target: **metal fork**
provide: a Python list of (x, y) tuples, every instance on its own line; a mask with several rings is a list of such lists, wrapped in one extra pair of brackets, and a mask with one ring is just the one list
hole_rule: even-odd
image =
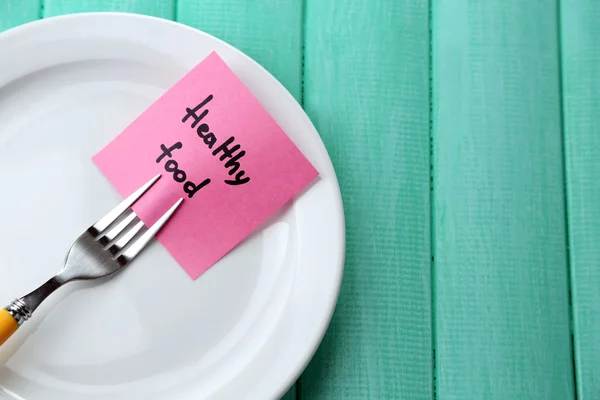
[(63, 268), (53, 277), (34, 291), (14, 301), (4, 309), (0, 309), (0, 346), (4, 343), (32, 314), (44, 300), (56, 290), (66, 283), (77, 280), (88, 280), (102, 278), (113, 274), (121, 270), (133, 260), (149, 242), (174, 213), (184, 199), (179, 199), (161, 218), (144, 233), (138, 235), (144, 226), (133, 210), (128, 214), (129, 208), (161, 177), (160, 173), (130, 195), (111, 211), (91, 226), (77, 238), (68, 250)]

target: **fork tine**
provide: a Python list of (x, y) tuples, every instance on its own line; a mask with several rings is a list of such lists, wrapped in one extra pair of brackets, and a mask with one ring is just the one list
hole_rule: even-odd
[(164, 215), (160, 217), (158, 221), (153, 225), (121, 255), (127, 263), (128, 262), (135, 258), (139, 253), (150, 241), (175, 212), (182, 202), (184, 198), (180, 198)]
[(144, 226), (144, 222), (140, 221), (125, 233), (122, 237), (109, 247), (108, 251), (114, 256), (126, 246), (140, 231)]
[(102, 245), (106, 245), (113, 240), (127, 227), (137, 218), (137, 215), (134, 211), (130, 214), (115, 226), (107, 231), (101, 234), (99, 238), (97, 239)]
[(94, 236), (102, 232), (109, 226), (144, 194), (162, 175), (158, 174), (145, 184), (130, 195), (112, 210), (88, 229)]

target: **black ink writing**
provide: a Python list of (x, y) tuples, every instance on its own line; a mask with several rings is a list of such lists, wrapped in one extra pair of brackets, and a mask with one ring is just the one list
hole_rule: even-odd
[(199, 184), (197, 185), (192, 182), (189, 181), (184, 184), (184, 192), (186, 192), (187, 193), (189, 198), (192, 198), (196, 192), (197, 192), (205, 186), (209, 184), (211, 180), (207, 178)]
[(156, 163), (160, 163), (161, 160), (167, 155), (170, 159), (172, 156), (172, 152), (176, 149), (181, 149), (183, 146), (181, 142), (177, 142), (172, 146), (168, 148), (163, 144), (160, 146), (163, 153), (157, 158)]
[[(240, 168), (240, 164), (237, 160), (242, 157), (246, 152), (242, 150), (229, 160), (225, 164), (225, 168), (229, 168), (229, 175), (233, 175)], [(242, 178), (245, 173), (246, 172), (242, 170), (236, 174), (234, 180), (226, 180), (225, 183), (231, 185), (238, 185), (243, 184), (249, 181), (251, 179), (248, 177)]]
[(206, 179), (199, 184), (196, 184), (190, 181), (187, 181), (187, 175), (185, 171), (179, 168), (179, 164), (173, 157), (173, 153), (175, 150), (182, 149), (183, 145), (180, 141), (168, 148), (162, 143), (160, 147), (162, 152), (156, 160), (156, 163), (159, 163), (166, 157), (170, 158), (164, 163), (164, 170), (173, 174), (173, 178), (176, 182), (181, 183), (185, 182), (183, 189), (190, 199), (202, 188), (210, 183), (210, 179)]
[(185, 171), (178, 169), (178, 165), (177, 161), (173, 160), (168, 160), (170, 161), (167, 161), (164, 167), (167, 172), (172, 172), (174, 180), (180, 183), (184, 182), (185, 181), (187, 177)]
[(220, 158), (221, 161), (228, 157), (231, 158), (234, 152), (241, 147), (238, 143), (230, 148), (228, 148), (228, 145), (232, 143), (235, 139), (234, 137), (230, 137), (223, 143), (212, 152), (213, 155), (217, 155), (219, 152), (223, 152), (223, 153)]
[(211, 94), (197, 106), (194, 109), (186, 108), (186, 112), (187, 114), (183, 117), (182, 122), (185, 123), (191, 116), (194, 120), (190, 127), (195, 128), (198, 123), (208, 114), (209, 110), (204, 110), (199, 116), (195, 114), (201, 109), (201, 108), (205, 106), (213, 99), (213, 95)]
[(216, 139), (215, 135), (211, 132), (209, 132), (210, 127), (206, 124), (202, 124), (198, 127), (197, 131), (197, 135), (204, 140), (204, 142), (211, 150), (215, 143), (216, 143)]
[[(228, 171), (228, 175), (234, 175), (233, 179), (228, 179), (223, 182), (229, 185), (242, 185), (250, 181), (250, 178), (242, 168), (240, 162), (246, 153), (246, 151), (241, 149), (242, 145), (235, 143), (235, 137), (231, 136), (215, 148), (212, 152), (212, 156), (218, 156), (220, 161), (225, 161), (224, 166)], [(182, 119), (182, 123), (186, 123), (191, 118), (193, 121), (190, 126), (195, 129), (197, 136), (201, 139), (208, 148), (212, 150), (218, 141), (216, 135), (211, 131), (210, 127), (206, 121), (200, 124), (209, 113), (209, 109), (205, 108), (214, 98), (211, 93), (199, 104), (193, 108), (186, 108), (186, 113)]]
[[(238, 160), (242, 158), (246, 153), (244, 150), (240, 151), (236, 154), (234, 153), (241, 147), (238, 143), (230, 148), (228, 146), (236, 140), (233, 136), (229, 138), (213, 151), (212, 154), (216, 156), (221, 152), (223, 153), (220, 157), (220, 161), (224, 161), (226, 158), (230, 158), (225, 164), (225, 168), (229, 168), (229, 175), (233, 175), (240, 167)], [(236, 175), (234, 180), (226, 180), (225, 183), (231, 185), (240, 185), (249, 181), (250, 177), (242, 177), (246, 172), (242, 170)]]

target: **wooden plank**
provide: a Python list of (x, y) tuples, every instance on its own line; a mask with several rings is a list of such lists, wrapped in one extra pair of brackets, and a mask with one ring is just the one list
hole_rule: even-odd
[(41, 13), (40, 4), (40, 0), (2, 0), (0, 3), (0, 31), (2, 31), (40, 18)]
[(323, 138), (336, 168), (345, 204), (347, 229), (347, 254), (343, 285), (335, 314), (327, 334), (315, 357), (299, 382), (301, 399), (432, 399), (432, 359), (430, 277), (431, 255), (430, 251), (429, 74), (429, 13), (427, 0), (306, 0), (304, 99), (305, 108)]
[(296, 385), (295, 385), (279, 400), (295, 400), (297, 399), (296, 394)]
[[(198, 28), (219, 38), (240, 49), (262, 65), (280, 81), (297, 100), (301, 101), (302, 63), (302, 0), (224, 0), (220, 1), (206, 0), (178, 0), (176, 21)], [(296, 400), (296, 386), (294, 385), (282, 399), (287, 400)]]
[(433, 50), (433, 103), (435, 263), (434, 269), (437, 392), (439, 399), (574, 399), (574, 389), (569, 324), (568, 272), (566, 245), (557, 19), (557, 4), (553, 2), (510, 0), (461, 0), (450, 2), (435, 0), (433, 4), (432, 42)]
[(144, 14), (173, 20), (175, 11), (175, 0), (77, 0), (44, 0), (44, 17), (48, 17), (63, 14), (83, 12), (105, 11), (126, 12)]
[(219, 1), (207, 0), (179, 0), (177, 11), (177, 21), (198, 28), (219, 38), (240, 49), (262, 65), (280, 81), (298, 101), (301, 96), (302, 43), (302, 0), (223, 0)]
[(600, 83), (598, 79), (600, 75), (600, 27), (597, 22), (600, 18), (600, 3), (594, 0), (563, 0), (560, 7), (562, 39), (563, 100), (567, 178), (569, 239), (573, 309), (573, 318), (578, 400), (598, 399), (600, 392), (600, 279), (600, 187), (597, 180), (600, 175), (600, 158), (597, 153), (600, 148)]

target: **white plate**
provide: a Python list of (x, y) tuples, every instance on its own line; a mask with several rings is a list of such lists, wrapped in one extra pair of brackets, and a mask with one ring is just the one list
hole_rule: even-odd
[(64, 16), (31, 23), (0, 34), (0, 304), (5, 304), (40, 284), (59, 269), (69, 243), (87, 226), (120, 201), (117, 194), (89, 158), (189, 70), (213, 50), (218, 52), (317, 168), (321, 179), (199, 279), (193, 282), (157, 242), (123, 273), (103, 284), (71, 284), (52, 296), (0, 351), (0, 385), (6, 396), (22, 399), (272, 399), (282, 395), (307, 364), (323, 336), (335, 306), (342, 275), (345, 234), (341, 199), (334, 171), (320, 138), (300, 106), (268, 72), (236, 49), (204, 33), (176, 23), (143, 16), (107, 13)]

